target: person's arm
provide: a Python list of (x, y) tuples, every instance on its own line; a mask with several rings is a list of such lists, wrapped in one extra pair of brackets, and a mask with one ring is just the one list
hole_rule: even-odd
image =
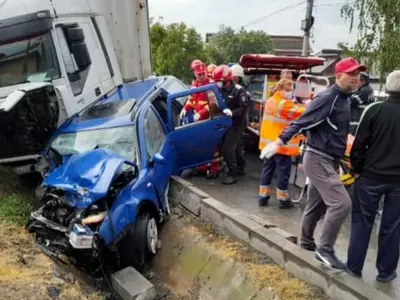
[(249, 105), (249, 98), (245, 90), (243, 89), (242, 89), (239, 94), (237, 101), (239, 101), (239, 105), (236, 109), (232, 110), (232, 116), (236, 117), (240, 117), (244, 116), (246, 112)]
[(323, 93), (316, 96), (316, 97), (305, 110), (303, 115), (289, 125), (281, 134), (279, 138), (283, 144), (287, 144), (294, 136), (312, 128), (317, 126), (326, 120), (329, 116), (331, 112), (332, 106), (336, 98), (332, 100), (332, 96), (336, 97), (332, 93), (328, 94)]
[(350, 161), (354, 174), (359, 174), (362, 172), (365, 162), (365, 158), (368, 147), (371, 141), (372, 135), (371, 130), (374, 117), (376, 110), (379, 109), (379, 103), (374, 103), (365, 108), (365, 110), (362, 115), (359, 124), (357, 128), (356, 135), (351, 149), (350, 156)]

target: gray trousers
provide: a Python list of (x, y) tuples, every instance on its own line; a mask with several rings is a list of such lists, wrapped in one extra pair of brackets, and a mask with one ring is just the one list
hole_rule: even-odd
[(318, 221), (325, 214), (322, 226), (321, 239), (320, 237), (319, 249), (328, 251), (332, 251), (340, 229), (351, 209), (351, 200), (349, 195), (341, 181), (337, 172), (339, 162), (328, 158), (319, 154), (308, 151), (304, 155), (303, 165), (305, 174), (309, 179), (309, 184), (307, 194), (307, 199), (304, 213), (302, 218), (301, 235), (301, 245), (307, 247), (315, 245), (313, 234)]

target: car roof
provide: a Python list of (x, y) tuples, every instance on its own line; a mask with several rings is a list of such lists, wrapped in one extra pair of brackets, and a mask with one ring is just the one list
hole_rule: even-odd
[(147, 79), (125, 84), (116, 89), (95, 103), (87, 107), (68, 121), (68, 123), (60, 127), (59, 131), (63, 133), (80, 131), (81, 130), (91, 130), (105, 128), (127, 126), (135, 124), (138, 108), (155, 93), (159, 91), (162, 86), (172, 80), (178, 80), (172, 76), (157, 77), (153, 76)]

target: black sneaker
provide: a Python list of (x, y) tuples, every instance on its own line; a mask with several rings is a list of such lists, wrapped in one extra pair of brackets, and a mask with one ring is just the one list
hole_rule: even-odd
[(293, 207), (294, 206), (292, 202), (292, 200), (280, 200), (279, 203), (279, 208), (282, 209), (289, 209)]
[(333, 250), (329, 251), (318, 249), (315, 254), (314, 257), (317, 261), (323, 264), (328, 267), (336, 269), (347, 269), (346, 265), (339, 260), (336, 256)]
[(377, 276), (376, 280), (380, 282), (385, 283), (389, 282), (397, 278), (397, 273), (395, 270), (392, 274), (387, 277), (383, 277), (379, 275)]

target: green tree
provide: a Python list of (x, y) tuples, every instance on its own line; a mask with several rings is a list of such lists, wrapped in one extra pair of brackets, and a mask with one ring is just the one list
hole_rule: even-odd
[(221, 25), (219, 30), (215, 35), (211, 37), (207, 48), (207, 52), (212, 62), (219, 64), (231, 62), (238, 62), (241, 55), (245, 54), (260, 53), (269, 53), (272, 49), (272, 43), (270, 37), (263, 31), (256, 31), (254, 30), (248, 31), (243, 28), (236, 33), (232, 28)]
[[(354, 53), (367, 58), (375, 63), (380, 73), (381, 79), (385, 78), (388, 73), (400, 67), (400, 0), (352, 0), (343, 6), (341, 10), (342, 16), (350, 21), (350, 31), (357, 27), (359, 33), (359, 37), (355, 45), (349, 49)], [(357, 18), (357, 24), (355, 24)]]
[(193, 77), (192, 73), (190, 69), (190, 64), (193, 59), (200, 59), (207, 62), (207, 56), (201, 36), (196, 31), (194, 28), (188, 27), (183, 23), (175, 23), (167, 25), (163, 24), (159, 21), (152, 23), (150, 32), (153, 68), (158, 75), (173, 75), (187, 83), (189, 83)]

